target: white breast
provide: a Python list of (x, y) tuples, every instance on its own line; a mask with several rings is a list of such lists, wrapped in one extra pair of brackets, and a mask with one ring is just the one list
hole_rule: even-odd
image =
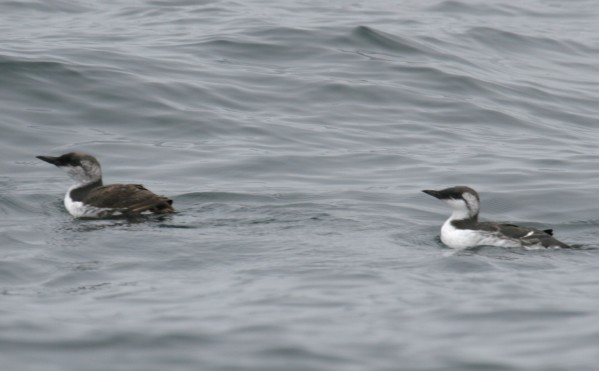
[(73, 216), (77, 218), (84, 217), (93, 218), (100, 217), (104, 217), (112, 215), (117, 215), (121, 213), (114, 209), (100, 208), (86, 205), (79, 201), (73, 201), (70, 197), (70, 188), (66, 194), (64, 200), (64, 204), (69, 213)]
[(476, 230), (464, 229), (456, 229), (451, 223), (452, 219), (450, 217), (443, 225), (441, 229), (441, 239), (444, 244), (451, 248), (458, 249), (464, 249), (479, 246), (517, 247), (521, 247), (522, 245), (520, 241), (499, 236), (494, 233)]

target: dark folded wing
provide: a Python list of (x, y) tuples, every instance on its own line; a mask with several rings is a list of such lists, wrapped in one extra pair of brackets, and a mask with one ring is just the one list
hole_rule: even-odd
[(139, 214), (145, 211), (149, 211), (155, 213), (164, 213), (175, 212), (172, 206), (172, 200), (164, 196), (157, 195), (147, 189), (143, 185), (129, 184), (117, 184), (99, 187), (94, 189), (84, 198), (83, 202), (100, 208), (116, 209), (126, 214)]
[(517, 225), (509, 224), (479, 223), (479, 227), (486, 231), (493, 233), (496, 233), (507, 238), (520, 240), (524, 246), (541, 245), (545, 247), (554, 247), (556, 246), (564, 248), (569, 248), (570, 246), (552, 237), (553, 233), (552, 229), (544, 230), (540, 230), (532, 228), (522, 227)]

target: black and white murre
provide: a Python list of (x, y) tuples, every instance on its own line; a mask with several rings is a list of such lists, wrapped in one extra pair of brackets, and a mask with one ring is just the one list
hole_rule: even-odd
[(423, 190), (423, 192), (444, 201), (453, 208), (453, 212), (443, 225), (441, 229), (441, 241), (450, 248), (462, 249), (479, 246), (520, 247), (527, 249), (560, 248), (570, 248), (570, 246), (552, 237), (552, 229), (541, 230), (509, 224), (503, 224), (491, 222), (478, 222), (480, 199), (478, 193), (471, 188), (464, 186), (458, 186), (440, 190)]
[(37, 158), (54, 165), (65, 171), (76, 182), (68, 190), (65, 196), (64, 203), (67, 210), (75, 217), (81, 217), (98, 218), (121, 215), (128, 216), (133, 216), (150, 213), (157, 214), (171, 213), (175, 211), (172, 205), (172, 200), (164, 196), (157, 195), (147, 189), (143, 185), (135, 184), (123, 184), (103, 185), (101, 167), (98, 161), (91, 155), (80, 152), (70, 152), (59, 157), (43, 156), (37, 156)]

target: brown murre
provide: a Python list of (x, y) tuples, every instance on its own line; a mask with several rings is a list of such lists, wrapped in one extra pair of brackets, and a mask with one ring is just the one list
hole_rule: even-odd
[(135, 184), (121, 184), (103, 185), (101, 167), (96, 158), (88, 154), (80, 152), (71, 152), (58, 157), (46, 156), (35, 156), (39, 159), (54, 165), (65, 171), (76, 183), (69, 188), (65, 196), (64, 203), (67, 210), (75, 217), (81, 217), (98, 218), (121, 215), (128, 216), (134, 216), (147, 213), (160, 214), (171, 213), (175, 211), (172, 205), (172, 200), (164, 196), (157, 195), (147, 189), (143, 185)]
[(441, 241), (450, 248), (462, 249), (479, 246), (520, 247), (527, 249), (560, 248), (570, 248), (570, 246), (552, 237), (553, 233), (552, 229), (541, 230), (509, 224), (503, 224), (491, 222), (478, 222), (480, 202), (479, 194), (473, 189), (465, 186), (458, 186), (439, 190), (423, 190), (423, 192), (444, 201), (453, 208), (453, 213), (441, 227)]

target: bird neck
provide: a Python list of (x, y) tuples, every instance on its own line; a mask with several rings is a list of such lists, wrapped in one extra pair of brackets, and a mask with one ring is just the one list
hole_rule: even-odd
[(478, 222), (478, 213), (474, 213), (473, 215), (469, 209), (461, 209), (459, 210), (455, 209), (449, 218), (448, 221), (459, 221), (466, 220), (474, 222)]
[(70, 197), (73, 201), (80, 201), (84, 199), (90, 191), (94, 189), (103, 185), (101, 177), (100, 179), (86, 183), (78, 183), (74, 185), (70, 188), (68, 192)]

